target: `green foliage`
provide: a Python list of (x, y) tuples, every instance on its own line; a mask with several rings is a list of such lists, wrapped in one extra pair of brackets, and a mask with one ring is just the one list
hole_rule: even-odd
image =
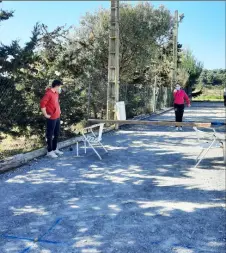
[(201, 101), (199, 100), (208, 101), (223, 101), (224, 87), (223, 85), (216, 85), (208, 84), (203, 86), (199, 83), (194, 91), (193, 92), (195, 95), (196, 90), (199, 91), (200, 91), (200, 87), (197, 87), (200, 86), (201, 86), (201, 92), (197, 92), (198, 94), (198, 96), (194, 95), (193, 98), (194, 101)]
[(185, 83), (184, 84), (185, 87), (193, 87), (196, 83), (201, 73), (203, 68), (203, 64), (194, 57), (191, 50), (184, 50), (182, 54), (181, 66), (180, 67), (182, 70), (187, 72), (187, 79)]
[(209, 85), (217, 86), (221, 85), (226, 86), (226, 71), (225, 69), (207, 70), (205, 68), (201, 73), (198, 82), (204, 86)]
[(226, 70), (220, 69), (213, 70), (209, 70), (203, 69), (198, 79), (196, 84), (193, 88), (193, 90), (192, 94), (195, 100), (200, 100), (219, 101), (223, 101), (223, 90), (226, 86)]

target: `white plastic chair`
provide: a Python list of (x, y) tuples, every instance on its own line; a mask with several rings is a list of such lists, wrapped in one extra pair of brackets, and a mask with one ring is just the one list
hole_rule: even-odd
[[(97, 124), (84, 128), (82, 131), (83, 140), (85, 148), (85, 155), (86, 153), (86, 148), (87, 150), (86, 141), (93, 150), (99, 158), (101, 161), (102, 159), (101, 157), (95, 148), (95, 146), (100, 146), (106, 151), (104, 152), (108, 152), (101, 142), (102, 140), (102, 135), (104, 127), (104, 123), (99, 123), (101, 124)], [(94, 133), (94, 129), (98, 129), (98, 136)]]
[(201, 151), (200, 153), (196, 159), (197, 162), (194, 168), (196, 168), (204, 158), (207, 154), (210, 149), (217, 148), (222, 148), (223, 150), (223, 143), (217, 138), (215, 129), (214, 128), (210, 128), (214, 131), (212, 132), (205, 132), (197, 129), (197, 127), (193, 127), (194, 131), (195, 130), (199, 145), (200, 149), (201, 147)]

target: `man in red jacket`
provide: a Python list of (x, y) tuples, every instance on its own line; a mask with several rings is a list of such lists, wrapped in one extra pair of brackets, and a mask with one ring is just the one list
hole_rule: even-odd
[[(173, 93), (174, 97), (174, 103), (175, 117), (175, 121), (178, 122), (182, 122), (184, 110), (184, 102), (185, 100), (189, 108), (191, 106), (190, 103), (190, 101), (188, 96), (184, 90), (183, 91), (178, 83), (176, 86), (176, 88)], [(178, 129), (182, 131), (182, 127), (176, 127), (176, 130), (178, 130)]]
[(52, 87), (47, 89), (45, 94), (43, 98), (41, 99), (40, 104), (41, 110), (43, 114), (47, 120), (47, 128), (46, 132), (47, 146), (47, 151), (48, 149), (47, 156), (48, 156), (52, 158), (56, 158), (64, 153), (57, 149), (57, 143), (60, 130), (60, 114), (61, 114), (59, 102), (59, 95), (61, 92), (61, 88), (62, 82), (58, 80), (54, 80), (52, 83)]

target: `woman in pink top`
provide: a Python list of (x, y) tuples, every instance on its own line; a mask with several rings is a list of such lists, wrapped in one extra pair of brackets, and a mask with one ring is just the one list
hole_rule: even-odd
[[(174, 99), (174, 103), (175, 117), (175, 121), (178, 122), (182, 122), (184, 110), (184, 100), (185, 100), (189, 108), (190, 106), (190, 101), (188, 96), (184, 90), (183, 91), (178, 83), (176, 86), (176, 88), (173, 93)], [(182, 125), (180, 128), (179, 126), (179, 130), (182, 130)], [(178, 126), (177, 128), (176, 126), (176, 130), (178, 130)]]

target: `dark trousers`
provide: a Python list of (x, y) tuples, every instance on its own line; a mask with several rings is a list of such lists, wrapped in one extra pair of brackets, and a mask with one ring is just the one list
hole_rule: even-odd
[(60, 118), (52, 120), (53, 119), (47, 119), (47, 127), (46, 132), (47, 146), (48, 152), (55, 151), (57, 147), (57, 143), (60, 131)]
[(182, 122), (184, 110), (184, 104), (174, 104), (175, 117), (175, 121), (178, 122)]

